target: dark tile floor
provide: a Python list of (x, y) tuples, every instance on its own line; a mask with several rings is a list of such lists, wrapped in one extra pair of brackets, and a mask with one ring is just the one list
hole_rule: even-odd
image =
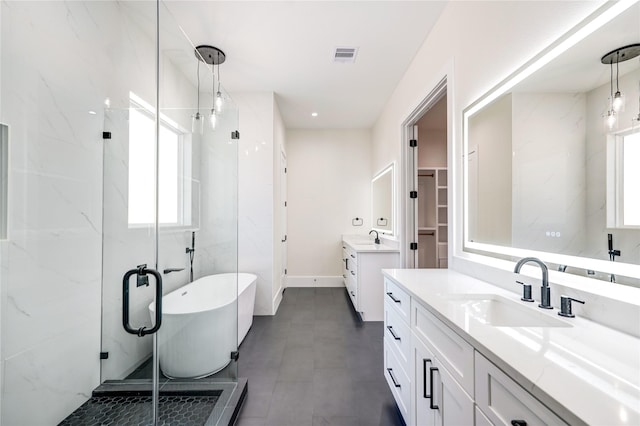
[(353, 310), (344, 288), (288, 288), (276, 315), (272, 317), (254, 317), (253, 326), (240, 347), (239, 376), (248, 378), (248, 394), (238, 422), (239, 426), (267, 425), (272, 426), (327, 426), (331, 425), (352, 426), (404, 425), (383, 375), (383, 322), (361, 322)]

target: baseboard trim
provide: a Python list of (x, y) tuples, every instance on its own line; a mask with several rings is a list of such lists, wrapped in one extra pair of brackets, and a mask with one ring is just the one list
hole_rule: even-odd
[(273, 315), (275, 315), (283, 298), (283, 295), (284, 287), (281, 285), (279, 289), (277, 290), (276, 294), (273, 299), (272, 303), (273, 311)]
[(292, 287), (343, 287), (344, 285), (343, 276), (287, 276), (287, 288)]

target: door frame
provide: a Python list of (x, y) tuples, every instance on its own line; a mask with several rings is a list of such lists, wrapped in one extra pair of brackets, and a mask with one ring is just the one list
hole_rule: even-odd
[[(410, 250), (410, 244), (418, 241), (417, 210), (417, 201), (409, 197), (409, 191), (417, 191), (417, 147), (410, 147), (410, 140), (417, 137), (417, 123), (442, 97), (447, 96), (447, 149), (448, 165), (451, 169), (452, 148), (451, 115), (453, 99), (451, 85), (448, 81), (448, 73), (444, 74), (417, 106), (402, 123), (401, 162), (401, 190), (399, 195), (402, 223), (399, 234), (400, 238), (400, 263), (402, 268), (416, 268), (418, 263), (417, 250)], [(453, 173), (448, 173), (448, 181), (449, 195), (451, 195)], [(448, 257), (451, 258), (451, 252), (452, 243), (448, 247)], [(450, 243), (451, 241), (452, 225), (448, 230)], [(451, 223), (451, 213), (453, 209), (449, 208), (449, 223)]]

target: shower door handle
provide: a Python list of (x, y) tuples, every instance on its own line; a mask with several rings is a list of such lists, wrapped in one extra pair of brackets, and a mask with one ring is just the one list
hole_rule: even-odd
[[(123, 278), (123, 326), (126, 332), (140, 337), (157, 332), (161, 326), (162, 312), (162, 278), (159, 272), (153, 269), (149, 269), (144, 265), (140, 265), (135, 269), (130, 270), (126, 272)], [(146, 329), (146, 327), (134, 328), (129, 324), (129, 284), (130, 278), (135, 274), (137, 278), (137, 287), (149, 285), (147, 273), (155, 277), (156, 292), (155, 313), (155, 323), (154, 327), (150, 329)]]

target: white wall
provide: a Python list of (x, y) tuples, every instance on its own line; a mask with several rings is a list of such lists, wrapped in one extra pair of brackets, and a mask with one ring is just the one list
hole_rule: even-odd
[[(371, 212), (370, 197), (372, 177), (386, 166), (388, 162), (374, 169), (370, 168), (370, 132), (366, 130), (296, 130), (288, 129), (287, 134), (289, 211), (288, 216), (289, 238), (288, 257), (289, 271), (288, 286), (309, 285), (340, 284), (342, 280), (341, 263), (341, 234), (367, 234), (371, 228)], [(365, 218), (362, 226), (352, 227), (352, 218)]]

